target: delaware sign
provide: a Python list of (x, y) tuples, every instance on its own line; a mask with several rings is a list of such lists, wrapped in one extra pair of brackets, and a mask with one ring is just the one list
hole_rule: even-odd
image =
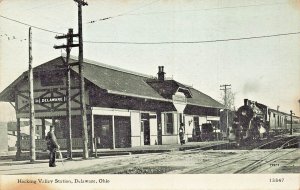
[(59, 103), (66, 102), (66, 96), (63, 96), (59, 97), (50, 97), (36, 98), (34, 99), (34, 103), (37, 104), (52, 103)]

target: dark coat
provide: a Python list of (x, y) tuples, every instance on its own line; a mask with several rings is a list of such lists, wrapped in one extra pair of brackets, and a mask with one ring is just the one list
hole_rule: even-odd
[(47, 134), (46, 138), (47, 144), (47, 149), (51, 151), (57, 149), (58, 147), (58, 145), (56, 137), (53, 131), (49, 131)]

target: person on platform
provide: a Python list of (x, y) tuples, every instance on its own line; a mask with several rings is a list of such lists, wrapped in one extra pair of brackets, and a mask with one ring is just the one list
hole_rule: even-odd
[(184, 135), (184, 125), (182, 122), (179, 129), (179, 136), (181, 145), (185, 144)]
[(50, 126), (50, 130), (47, 134), (46, 138), (47, 144), (47, 148), (50, 152), (49, 155), (49, 167), (56, 167), (56, 151), (60, 149), (60, 146), (58, 145), (56, 137), (54, 133), (54, 127), (52, 126)]

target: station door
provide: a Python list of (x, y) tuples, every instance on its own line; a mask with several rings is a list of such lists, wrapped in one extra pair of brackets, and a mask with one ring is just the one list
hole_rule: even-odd
[(95, 115), (94, 118), (94, 127), (95, 137), (100, 139), (100, 141), (97, 141), (97, 148), (111, 148), (113, 147), (112, 128), (112, 116), (101, 116)]
[(124, 148), (131, 147), (131, 126), (130, 117), (117, 116), (113, 117), (115, 118), (114, 122), (115, 126), (115, 144), (116, 148)]

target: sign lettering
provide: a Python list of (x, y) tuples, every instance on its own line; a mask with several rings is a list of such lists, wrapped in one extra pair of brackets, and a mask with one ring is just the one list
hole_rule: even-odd
[(63, 97), (52, 97), (36, 98), (34, 99), (34, 103), (37, 104), (52, 103), (57, 103), (66, 102), (66, 96), (61, 96)]
[(173, 101), (176, 102), (186, 102), (186, 97), (183, 96), (173, 95)]

